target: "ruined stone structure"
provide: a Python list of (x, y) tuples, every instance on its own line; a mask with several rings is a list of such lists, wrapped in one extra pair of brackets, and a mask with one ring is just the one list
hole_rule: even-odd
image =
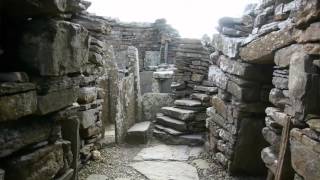
[[(319, 57), (319, 6), (320, 1), (288, 0), (284, 1), (272, 0), (264, 0), (257, 6), (249, 5), (242, 18), (222, 18), (219, 23), (219, 35), (214, 35), (212, 44), (218, 51), (210, 55), (211, 59), (215, 64), (209, 68), (209, 79), (219, 88), (218, 95), (212, 97), (212, 108), (207, 109), (209, 117), (207, 121), (209, 132), (208, 147), (213, 156), (233, 174), (241, 174), (245, 173), (256, 175), (264, 173), (260, 159), (260, 150), (262, 160), (269, 171), (268, 178), (285, 179), (319, 179), (319, 152), (317, 148), (319, 144), (318, 118), (319, 110), (319, 68), (317, 64)], [(263, 138), (268, 142), (269, 147), (264, 143)]]
[(91, 151), (101, 148), (104, 143), (104, 130), (107, 125), (115, 124), (117, 143), (123, 142), (128, 129), (137, 122), (142, 120), (140, 77), (140, 69), (146, 70), (165, 62), (172, 62), (175, 54), (172, 50), (175, 44), (170, 42), (179, 35), (162, 20), (146, 24), (127, 24), (112, 19), (104, 18), (88, 14), (85, 10), (90, 6), (89, 2), (74, 0), (57, 2), (48, 0), (43, 2), (19, 1), (1, 1), (1, 8), (0, 25), (1, 29), (0, 48), (0, 82), (1, 86), (0, 103), (0, 157), (1, 179), (35, 179), (65, 179), (76, 178), (80, 160), (85, 163), (91, 156)]
[(57, 1), (51, 0), (36, 1), (32, 0), (2, 0), (0, 4), (0, 180), (76, 179), (80, 165), (90, 159), (93, 151), (102, 147), (105, 143), (105, 128), (110, 125), (115, 125), (116, 142), (147, 143), (152, 132), (155, 137), (168, 144), (205, 145), (211, 158), (219, 162), (231, 175), (266, 176), (277, 179), (314, 180), (320, 179), (320, 109), (319, 79), (320, 57), (320, 0), (262, 0), (259, 5), (249, 5), (241, 18), (224, 17), (219, 21), (218, 34), (214, 35), (211, 42), (179, 38), (179, 34), (161, 18), (153, 23), (124, 23), (114, 19), (96, 16), (85, 12), (91, 3), (80, 0)]

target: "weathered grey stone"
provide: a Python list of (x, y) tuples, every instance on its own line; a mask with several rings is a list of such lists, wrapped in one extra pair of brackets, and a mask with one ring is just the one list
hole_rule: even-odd
[(212, 96), (211, 101), (213, 107), (214, 107), (218, 114), (225, 118), (227, 118), (228, 110), (229, 110), (227, 104), (224, 102), (226, 101), (224, 101), (217, 96)]
[(215, 34), (213, 37), (212, 41), (213, 45), (216, 49), (220, 51), (225, 55), (231, 58), (234, 58), (238, 56), (239, 52), (240, 45), (243, 40), (243, 38), (233, 38), (229, 37), (219, 34)]
[(28, 179), (32, 180), (43, 179), (50, 179), (55, 176), (58, 172), (64, 168), (64, 166), (68, 166), (64, 160), (65, 156), (64, 158), (63, 144), (59, 142), (52, 145), (50, 145), (35, 151), (34, 152), (10, 159), (6, 163), (7, 165), (6, 178), (11, 179)]
[(293, 53), (301, 49), (302, 47), (303, 46), (298, 44), (294, 44), (288, 47), (283, 48), (277, 51), (276, 51), (274, 59), (276, 65), (280, 66), (281, 67), (289, 67), (290, 63), (290, 58)]
[(76, 101), (78, 92), (77, 89), (73, 88), (69, 88), (71, 89), (61, 89), (60, 91), (52, 92), (49, 93), (44, 95), (38, 95), (38, 99), (37, 97), (38, 103), (38, 108), (37, 113), (41, 115), (43, 115), (60, 110), (68, 106), (72, 105), (72, 103)]
[(275, 88), (273, 88), (270, 92), (269, 97), (269, 101), (276, 106), (282, 108), (287, 104), (289, 104), (289, 98), (285, 97), (285, 95), (284, 95), (282, 90)]
[(227, 27), (222, 27), (220, 31), (220, 33), (228, 36), (235, 37), (243, 37), (248, 36), (249, 33), (237, 30), (238, 29), (235, 29)]
[[(298, 32), (296, 35), (296, 39), (298, 43), (315, 42), (320, 40), (320, 22), (316, 22), (316, 23), (311, 24), (306, 30)], [(320, 15), (320, 10), (319, 13)]]
[[(219, 66), (223, 71), (234, 75), (242, 77), (240, 78), (255, 80), (268, 82), (267, 81), (271, 78), (272, 70), (271, 66), (264, 66), (254, 65), (247, 63), (240, 62), (238, 61), (232, 60), (224, 56), (220, 56), (220, 66)], [(262, 77), (261, 74), (264, 74)]]
[(288, 78), (276, 77), (275, 75), (272, 79), (272, 84), (278, 89), (284, 90), (288, 89), (288, 85), (289, 81)]
[(208, 94), (212, 94), (217, 93), (218, 89), (217, 87), (212, 87), (197, 85), (196, 85), (193, 87), (194, 91), (198, 91), (207, 93)]
[(297, 129), (293, 129), (290, 133), (290, 141), (291, 157), (292, 165), (295, 171), (301, 175), (305, 179), (315, 180), (320, 178), (320, 172), (318, 171), (320, 167), (320, 161), (319, 157), (320, 149), (320, 143), (311, 139), (304, 135)]
[(199, 179), (196, 168), (184, 162), (161, 162), (146, 161), (142, 162), (139, 162), (129, 165), (141, 173), (148, 178), (154, 180), (158, 180), (171, 179), (174, 177), (175, 180), (197, 180)]
[(15, 120), (24, 116), (30, 115), (35, 113), (36, 111), (37, 103), (36, 92), (34, 91), (29, 91), (27, 92), (22, 92), (18, 94), (7, 96), (0, 97), (0, 122), (11, 120)]
[(140, 122), (135, 124), (131, 127), (128, 129), (126, 139), (127, 142), (133, 144), (144, 144), (148, 143), (149, 140), (151, 136), (151, 122), (149, 121), (143, 121), (145, 122)]
[(180, 106), (196, 107), (200, 106), (203, 104), (199, 101), (195, 100), (183, 99), (178, 99), (180, 100), (175, 100), (174, 103), (175, 105)]
[(198, 100), (202, 102), (208, 102), (210, 100), (210, 96), (206, 94), (198, 93), (194, 93), (190, 95), (190, 98), (196, 100)]
[(228, 81), (227, 90), (227, 91), (239, 100), (250, 102), (257, 101), (261, 100), (260, 99), (260, 88), (259, 86), (247, 87), (241, 87), (232, 81)]
[(261, 152), (261, 157), (266, 166), (274, 173), (276, 173), (276, 171), (278, 162), (277, 158), (278, 159), (277, 155), (273, 150), (272, 148), (268, 147), (264, 148)]
[(90, 109), (86, 111), (80, 111), (78, 114), (79, 119), (80, 123), (80, 129), (86, 129), (93, 125), (94, 125), (94, 124), (97, 120), (97, 114), (98, 110), (96, 109)]
[(79, 91), (77, 102), (81, 104), (85, 104), (90, 103), (96, 100), (97, 98), (97, 88), (95, 87), (82, 87), (84, 88), (80, 88)]
[(315, 20), (320, 17), (319, 3), (320, 3), (318, 0), (303, 0), (301, 1), (297, 1), (296, 5), (298, 6), (298, 9), (295, 14), (295, 20), (297, 25), (299, 26), (303, 26), (310, 22), (314, 21)]
[(155, 119), (158, 112), (160, 112), (161, 108), (161, 107), (174, 105), (173, 104), (174, 100), (173, 95), (166, 93), (145, 93), (142, 97), (142, 105), (143, 111), (142, 109), (143, 116), (143, 120), (146, 121), (151, 121)]
[(266, 127), (262, 129), (262, 133), (264, 137), (265, 140), (270, 144), (271, 144), (274, 149), (278, 150), (280, 147), (281, 135), (278, 134), (271, 129), (267, 127)]
[(213, 65), (209, 67), (208, 77), (209, 81), (214, 82), (215, 85), (220, 88), (224, 90), (226, 90), (228, 81), (228, 78), (222, 70), (218, 67), (214, 65)]
[(204, 140), (202, 135), (200, 134), (182, 135), (178, 136), (173, 136), (162, 131), (156, 129), (153, 131), (153, 135), (159, 139), (167, 144), (176, 145), (180, 145), (197, 146), (202, 145), (204, 144)]
[(173, 128), (171, 128), (157, 124), (156, 126), (155, 124), (155, 129), (156, 129), (163, 132), (173, 136), (176, 136), (181, 135), (186, 133), (184, 132), (182, 132), (177, 130)]
[(157, 123), (163, 125), (167, 127), (173, 128), (177, 130), (182, 132), (187, 131), (187, 126), (185, 122), (183, 121), (177, 120), (167, 116), (165, 116), (162, 114), (158, 114), (156, 120)]
[(5, 83), (0, 83), (0, 96), (2, 96), (7, 95), (20, 93), (29, 91), (33, 90), (37, 89), (36, 88), (35, 84), (29, 83), (20, 83), (4, 82)]
[[(23, 35), (22, 43), (19, 52), (20, 58), (41, 75), (44, 76), (57, 76), (72, 73), (80, 72), (84, 64), (88, 61), (89, 47), (89, 40), (88, 31), (78, 24), (71, 23), (66, 21), (60, 21), (50, 20), (48, 21), (40, 20), (31, 21), (27, 30)], [(47, 31), (47, 29), (51, 29), (51, 31)]]
[(88, 176), (86, 180), (107, 180), (109, 177), (105, 175), (96, 174), (92, 174)]
[(160, 52), (158, 51), (146, 51), (145, 54), (144, 65), (143, 63), (144, 67), (144, 68), (148, 68), (150, 66), (158, 66), (160, 63)]
[(271, 64), (273, 63), (273, 59), (274, 51), (281, 48), (289, 45), (294, 42), (293, 35), (294, 30), (290, 29), (288, 30), (283, 30), (272, 32), (268, 34), (253, 41), (247, 45), (241, 48), (240, 49), (240, 55), (243, 60), (251, 63), (264, 64)]
[(161, 109), (162, 113), (171, 117), (186, 121), (187, 120), (189, 120), (195, 117), (195, 114), (196, 112), (192, 110), (188, 110), (172, 107), (162, 107)]
[(85, 15), (79, 15), (75, 16), (72, 20), (72, 22), (79, 24), (80, 24), (90, 31), (91, 32), (100, 33), (106, 35), (110, 34), (111, 32), (111, 27), (109, 23), (104, 19), (98, 16), (91, 15), (87, 15), (87, 14)]
[(27, 74), (24, 72), (9, 72), (7, 73), (0, 73), (0, 82), (15, 82), (22, 83), (29, 82), (29, 78)]
[(187, 146), (183, 145), (179, 146), (161, 145), (157, 145), (157, 146), (150, 147), (142, 149), (134, 158), (135, 161), (187, 161), (189, 158), (190, 148)]
[(309, 124), (310, 129), (311, 129), (320, 133), (320, 119), (311, 119), (307, 121), (308, 126)]
[(165, 79), (172, 78), (174, 73), (173, 71), (158, 71), (153, 73), (153, 78), (158, 79)]
[(223, 153), (219, 152), (215, 154), (215, 158), (217, 159), (219, 163), (223, 165), (225, 168), (227, 166), (229, 161), (228, 160)]
[[(37, 119), (35, 120), (27, 120), (20, 123), (18, 127), (6, 126), (1, 126), (0, 135), (0, 141), (1, 145), (0, 148), (0, 157), (4, 157), (9, 155), (29, 145), (44, 141), (55, 141), (56, 138), (59, 137), (60, 129), (54, 122), (50, 121), (44, 121), (44, 119)], [(36, 132), (35, 134), (35, 130), (37, 130)]]
[(204, 78), (204, 75), (200, 74), (197, 74), (193, 73), (191, 77), (191, 81), (197, 82), (201, 82)]
[(267, 107), (265, 111), (267, 116), (271, 117), (276, 123), (282, 126), (283, 126), (287, 123), (285, 122), (290, 120), (290, 117), (286, 114), (282, 112), (281, 111), (280, 109), (272, 107)]

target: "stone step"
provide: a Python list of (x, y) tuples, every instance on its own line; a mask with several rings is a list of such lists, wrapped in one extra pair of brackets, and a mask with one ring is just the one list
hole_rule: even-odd
[(179, 131), (187, 131), (187, 126), (185, 122), (180, 120), (175, 119), (167, 116), (162, 115), (158, 115), (156, 119), (157, 124), (161, 124), (161, 125), (169, 127), (175, 129)]
[(207, 105), (194, 107), (188, 106), (178, 106), (176, 105), (173, 107), (187, 110), (191, 110), (194, 111), (198, 113), (198, 112), (205, 111), (207, 107), (205, 107), (209, 105)]
[(156, 130), (162, 131), (166, 133), (171, 135), (176, 136), (184, 134), (185, 133), (171, 128), (167, 127), (157, 124), (156, 126), (155, 124), (155, 129), (158, 129)]
[(173, 145), (182, 145), (195, 146), (199, 146), (204, 144), (204, 142), (203, 135), (199, 134), (191, 134), (187, 135), (173, 136), (162, 131), (155, 129), (153, 131), (153, 135), (160, 140), (166, 144)]
[(152, 132), (151, 129), (152, 125), (150, 121), (146, 121), (144, 122), (140, 122), (135, 124), (130, 128), (129, 128), (127, 132), (126, 141), (131, 144), (144, 144), (148, 143), (149, 140)]
[(194, 86), (194, 91), (198, 91), (207, 93), (208, 94), (214, 94), (218, 92), (218, 88), (216, 87), (212, 87), (199, 85), (195, 85), (197, 86)]
[(180, 106), (196, 107), (198, 107), (202, 105), (202, 104), (201, 102), (197, 100), (183, 99), (178, 99), (180, 100), (175, 100), (174, 103), (175, 105)]
[(194, 118), (195, 116), (196, 111), (183, 109), (174, 107), (162, 107), (161, 110), (161, 112), (165, 115), (181, 120), (189, 120)]
[(202, 93), (194, 93), (190, 95), (190, 97), (191, 99), (198, 100), (202, 102), (206, 102), (210, 101), (210, 96), (206, 94)]

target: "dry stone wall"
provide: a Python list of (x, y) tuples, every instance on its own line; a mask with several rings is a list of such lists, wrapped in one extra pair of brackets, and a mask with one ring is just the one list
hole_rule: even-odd
[[(41, 2), (36, 6), (27, 1), (4, 1), (1, 13), (1, 61), (0, 86), (1, 92), (0, 119), (0, 155), (0, 166), (4, 175), (1, 175), (1, 179), (69, 179), (76, 176), (78, 168), (79, 150), (81, 143), (81, 148), (97, 140), (101, 127), (101, 96), (98, 97), (98, 77), (91, 73), (85, 74), (85, 66), (89, 63), (88, 58), (89, 54), (90, 38), (88, 31), (83, 27), (70, 21), (72, 15), (86, 9), (88, 2), (73, 1), (52, 3), (51, 1)], [(66, 122), (73, 123), (72, 130), (67, 128)]]
[[(293, 179), (319, 179), (319, 153), (316, 149), (319, 145), (318, 117), (319, 113), (319, 69), (318, 65), (319, 53), (319, 17), (320, 7), (319, 1), (291, 0), (263, 0), (257, 5), (248, 5), (242, 18), (233, 18), (225, 17), (220, 20), (218, 30), (220, 34), (214, 35), (212, 44), (217, 50), (209, 56), (215, 64), (209, 67), (209, 80), (219, 87), (217, 95), (212, 97), (212, 107), (207, 109), (208, 116), (207, 125), (209, 130), (207, 147), (217, 161), (226, 166), (231, 174), (245, 173), (253, 175), (262, 174), (266, 172), (262, 166), (262, 161), (269, 171), (268, 178)], [(270, 145), (268, 147), (263, 139)]]
[(77, 179), (79, 161), (84, 162), (91, 158), (91, 152), (104, 144), (104, 130), (106, 126), (115, 123), (116, 128), (116, 140), (120, 143), (124, 140), (127, 129), (136, 122), (141, 120), (141, 97), (139, 69), (139, 59), (145, 59), (144, 54), (150, 54), (151, 60), (155, 60), (153, 51), (157, 51), (159, 56), (169, 58), (164, 53), (170, 54), (172, 47), (168, 45), (171, 37), (177, 37), (175, 31), (160, 20), (154, 23), (146, 24), (129, 24), (89, 14), (85, 11), (91, 3), (79, 0), (57, 1), (47, 0), (36, 4), (29, 1), (1, 1), (1, 8), (0, 23), (1, 27), (0, 46), (0, 145), (0, 161), (1, 179)]

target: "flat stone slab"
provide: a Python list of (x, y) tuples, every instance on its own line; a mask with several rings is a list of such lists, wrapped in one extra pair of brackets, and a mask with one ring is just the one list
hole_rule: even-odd
[(189, 159), (190, 149), (188, 146), (182, 145), (178, 146), (162, 145), (159, 145), (155, 146), (142, 149), (137, 155), (134, 159), (136, 161), (151, 161), (155, 160), (162, 161), (185, 161)]
[(160, 125), (155, 125), (155, 129), (159, 130), (171, 135), (176, 136), (184, 134), (184, 133), (174, 129)]
[(162, 115), (158, 115), (160, 116), (157, 116), (157, 123), (171, 128), (175, 129), (179, 131), (185, 131), (187, 130), (187, 126), (185, 122), (180, 120), (177, 120), (173, 118), (166, 116)]
[(182, 145), (195, 146), (199, 146), (204, 144), (204, 140), (202, 136), (202, 135), (197, 134), (185, 135), (177, 136), (173, 136), (169, 134), (162, 131), (160, 131), (156, 129), (154, 129), (153, 132), (153, 136), (157, 138), (161, 141), (167, 144), (174, 145)]
[(159, 162), (146, 161), (142, 162), (139, 162), (129, 165), (144, 175), (148, 178), (154, 180), (197, 180), (199, 179), (196, 168), (184, 162)]
[(200, 93), (194, 93), (189, 96), (193, 99), (198, 100), (204, 102), (208, 102), (210, 100), (210, 96), (206, 94)]
[(168, 116), (182, 120), (189, 120), (193, 118), (194, 118), (196, 111), (188, 110), (172, 107), (164, 107), (162, 108), (161, 109), (162, 113)]
[(108, 178), (108, 176), (104, 175), (96, 174), (92, 174), (85, 180), (107, 180)]
[(172, 78), (172, 77), (174, 73), (173, 71), (158, 71), (153, 73), (153, 78), (158, 79), (165, 79)]
[(146, 122), (142, 122), (134, 124), (127, 132), (129, 133), (136, 132), (144, 132), (150, 129), (151, 123), (150, 121), (144, 121)]
[(179, 100), (177, 100), (173, 103), (176, 105), (181, 106), (196, 107), (201, 106), (202, 104), (201, 102), (197, 100), (181, 99)]
[(146, 122), (142, 122), (134, 124), (131, 128), (129, 128), (127, 132), (126, 141), (131, 144), (144, 144), (148, 143), (149, 138), (151, 135), (151, 122), (149, 121), (144, 121)]

